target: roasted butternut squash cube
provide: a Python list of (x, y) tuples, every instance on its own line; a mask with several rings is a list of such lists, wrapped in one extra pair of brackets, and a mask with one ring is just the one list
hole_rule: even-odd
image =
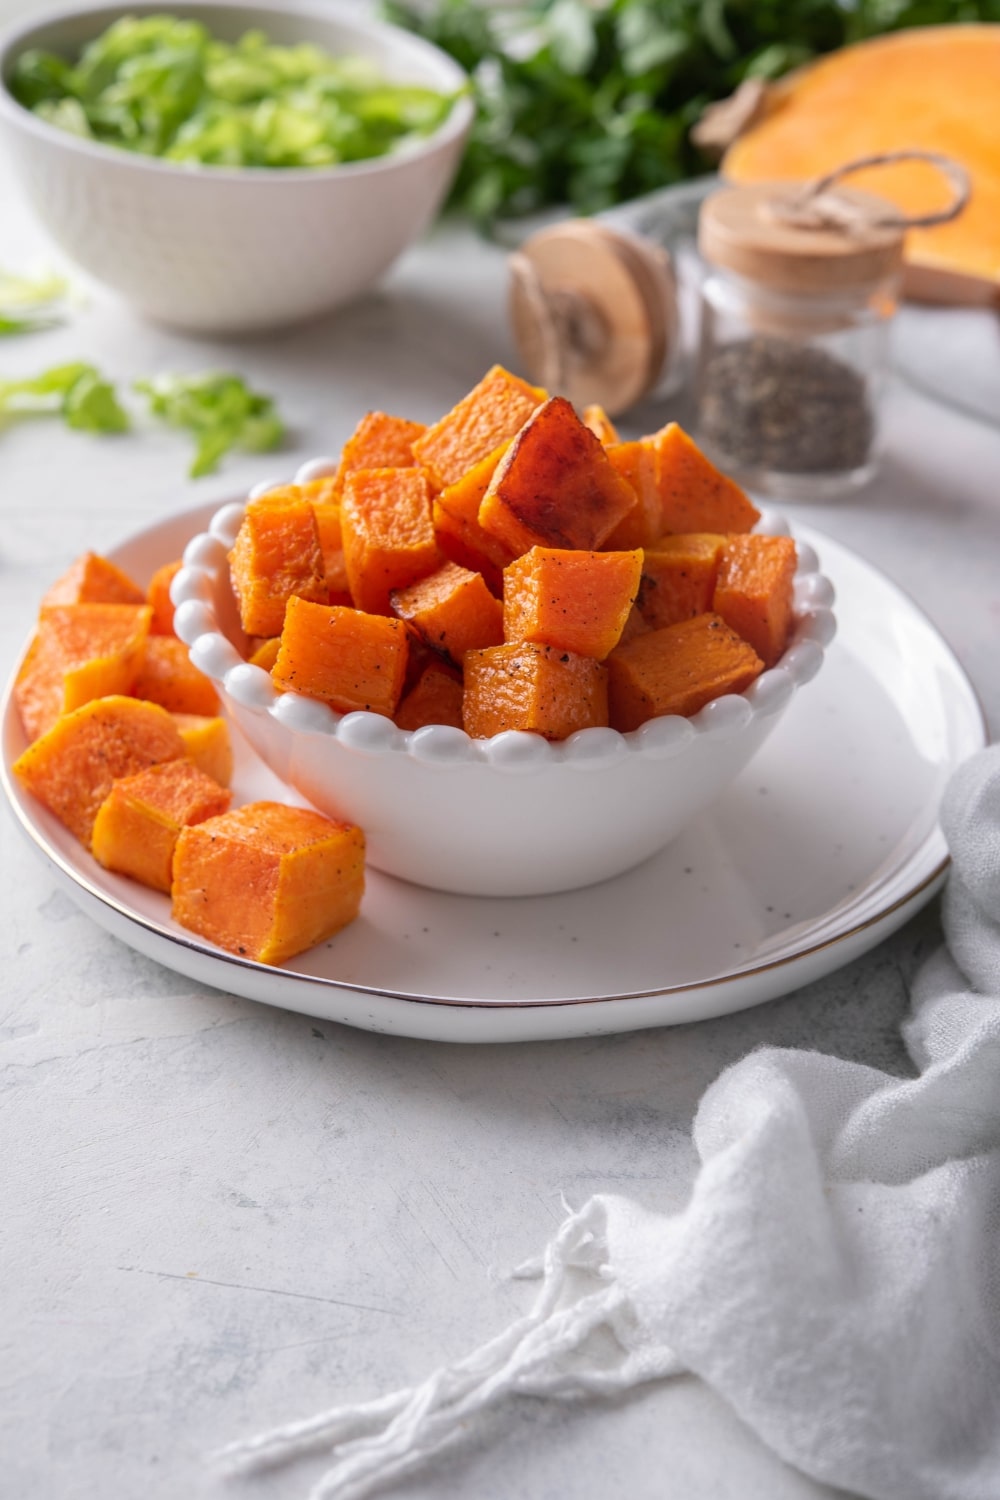
[(544, 645), (526, 642), (499, 646), (468, 653), (465, 658), (463, 712), (463, 727), (470, 736), (483, 739), (508, 730), (534, 731), (551, 740), (561, 740), (580, 729), (608, 725), (607, 668), (593, 659)]
[(645, 440), (655, 453), (662, 510), (663, 531), (671, 533), (745, 533), (751, 530), (760, 514), (743, 490), (731, 479), (719, 471), (677, 423), (671, 423)]
[(590, 404), (584, 408), (582, 416), (583, 422), (606, 447), (619, 442), (619, 435), (613, 423), (604, 408), (599, 404)]
[(333, 480), (333, 491), (336, 496), (342, 493), (349, 475), (364, 469), (407, 467), (419, 466), (412, 446), (426, 431), (426, 425), (377, 411), (371, 411), (364, 416), (342, 449), (339, 465)]
[(48, 731), (28, 747), (13, 764), (14, 775), (89, 849), (94, 819), (117, 778), (131, 775), (159, 762), (177, 759), (185, 753), (181, 734), (171, 714), (158, 705), (130, 697), (116, 695), (93, 700), (59, 718)]
[(232, 779), (234, 760), (231, 740), (227, 721), (221, 716), (206, 716), (178, 713), (173, 716), (182, 739), (185, 754), (196, 766), (220, 785), (228, 788)]
[(645, 442), (617, 442), (606, 446), (605, 450), (612, 466), (629, 484), (636, 494), (636, 504), (618, 523), (602, 545), (604, 549), (623, 550), (652, 545), (663, 533), (662, 511), (655, 455)]
[(258, 666), (270, 673), (275, 663), (280, 645), (280, 636), (264, 638), (253, 642), (247, 660), (252, 665)]
[(424, 474), (418, 468), (384, 468), (358, 471), (347, 477), (341, 509), (342, 536), (347, 577), (352, 600), (357, 608), (373, 614), (391, 614), (390, 593), (432, 572), (442, 562), (432, 523), (430, 491)]
[(218, 714), (220, 705), (219, 696), (211, 680), (191, 662), (186, 646), (175, 636), (151, 635), (144, 642), (132, 690), (133, 695), (159, 704), (171, 712), (192, 714), (210, 717)]
[(450, 560), (482, 573), (491, 591), (499, 596), (502, 590), (502, 570), (515, 555), (507, 546), (480, 526), (478, 518), (480, 505), (499, 462), (510, 445), (506, 442), (474, 465), (454, 483), (442, 490), (434, 499), (433, 514), (435, 529), (442, 549)]
[(439, 724), (462, 728), (463, 683), (460, 675), (443, 663), (427, 663), (413, 687), (402, 699), (395, 716), (395, 721), (399, 728), (410, 731), (426, 726)]
[(394, 613), (407, 622), (425, 644), (444, 655), (460, 668), (466, 651), (499, 644), (504, 640), (503, 608), (488, 588), (481, 574), (449, 562), (424, 579), (404, 589), (393, 591), (390, 597)]
[(267, 801), (248, 804), (181, 830), (174, 853), (172, 917), (182, 925), (235, 954), (273, 965), (328, 939), (357, 917), (364, 889), (364, 836), (359, 828), (306, 809)]
[(25, 732), (30, 740), (46, 732), (61, 715), (96, 697), (131, 693), (153, 614), (148, 604), (84, 603), (45, 606), (40, 610), (36, 635), (18, 672), (13, 692)]
[(405, 679), (408, 649), (407, 626), (400, 620), (339, 606), (318, 605), (294, 598), (289, 605), (271, 680), (280, 691), (293, 691), (324, 701), (341, 713), (364, 710), (392, 717), (398, 705)]
[(313, 502), (313, 507), (323, 560), (325, 580), (328, 594), (327, 602), (337, 602), (329, 596), (349, 594), (349, 585), (343, 543), (340, 501), (338, 500), (319, 503)]
[(479, 526), (500, 540), (517, 556), (535, 546), (597, 550), (637, 502), (634, 488), (614, 469), (601, 443), (581, 421), (568, 401), (556, 396), (537, 409), (522, 428), (495, 470), (479, 509)]
[(618, 552), (565, 550), (535, 547), (507, 567), (504, 573), (503, 628), (507, 643), (530, 641), (602, 661), (617, 644), (639, 588), (643, 553), (639, 550)]
[(637, 728), (650, 719), (666, 715), (692, 716), (718, 695), (743, 692), (763, 670), (763, 663), (749, 645), (717, 615), (709, 613), (637, 636), (624, 646), (619, 646), (608, 659), (610, 723), (623, 733)]
[(231, 579), (244, 631), (250, 635), (271, 636), (280, 634), (288, 601), (293, 595), (324, 604), (328, 595), (323, 558), (312, 504), (298, 496), (287, 496), (278, 491), (249, 503), (229, 558)]
[(797, 561), (796, 543), (789, 537), (759, 535), (729, 537), (724, 546), (714, 592), (712, 608), (741, 636), (752, 645), (767, 667), (773, 666), (787, 647), (792, 621), (793, 587)]
[(107, 559), (89, 550), (81, 555), (71, 566), (48, 590), (42, 599), (41, 606), (87, 603), (114, 603), (140, 605), (147, 601), (144, 592), (128, 575)]
[(177, 559), (163, 565), (154, 572), (147, 591), (146, 601), (152, 609), (151, 634), (158, 635), (173, 635), (174, 606), (170, 594), (170, 588), (174, 578), (182, 565), (182, 559)]
[(639, 610), (650, 627), (658, 629), (712, 610), (715, 585), (726, 537), (709, 533), (697, 533), (662, 537), (650, 548), (645, 549), (639, 596)]
[(434, 489), (440, 490), (455, 483), (471, 468), (501, 445), (511, 440), (546, 397), (544, 392), (495, 364), (469, 393), (413, 444), (414, 458), (427, 472)]
[(232, 794), (185, 758), (154, 765), (136, 774), (115, 780), (94, 821), (91, 847), (95, 858), (106, 868), (128, 876), (156, 890), (170, 892), (173, 854), (181, 828), (227, 811)]

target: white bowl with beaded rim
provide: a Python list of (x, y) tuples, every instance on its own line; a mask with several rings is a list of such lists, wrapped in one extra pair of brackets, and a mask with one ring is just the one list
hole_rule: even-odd
[[(269, 673), (242, 658), (243, 635), (229, 578), (228, 556), (244, 513), (243, 503), (224, 505), (188, 546), (172, 587), (176, 632), (188, 647), (192, 661), (217, 684), (228, 712), (269, 769), (323, 812), (358, 824), (365, 832), (369, 865), (419, 885), (470, 896), (528, 896), (576, 889), (615, 876), (654, 855), (722, 792), (762, 745), (800, 690), (816, 674), (835, 631), (832, 590), (811, 547), (799, 543), (792, 636), (782, 659), (742, 693), (716, 697), (691, 718), (665, 715), (629, 733), (589, 727), (555, 744), (534, 733), (509, 731), (481, 740), (449, 725), (402, 731), (388, 718), (366, 711), (339, 714), (321, 701), (274, 689)], [(336, 462), (320, 458), (298, 470), (296, 484), (334, 472)], [(782, 517), (766, 512), (756, 530), (787, 535)]]
[[(433, 220), (458, 167), (474, 111), (464, 71), (443, 51), (398, 27), (382, 23), (344, 0), (179, 0), (165, 5), (156, 0), (112, 1), (24, 16), (0, 36), (0, 134), (31, 207), (57, 244), (77, 265), (152, 320), (196, 334), (244, 333), (285, 326), (329, 312), (369, 288)], [(448, 116), (433, 132), (380, 157), (324, 167), (266, 169), (195, 165), (138, 154), (58, 129), (16, 102), (8, 86), (15, 60), (34, 47), (72, 58), (118, 18), (162, 13), (202, 23), (214, 35), (230, 41), (255, 28), (281, 46), (311, 41), (331, 53), (368, 58), (390, 81), (420, 84), (457, 97)]]

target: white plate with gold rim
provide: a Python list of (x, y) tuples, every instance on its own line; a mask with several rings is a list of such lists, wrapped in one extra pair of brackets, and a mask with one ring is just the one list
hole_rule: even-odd
[[(24, 741), (8, 687), (3, 706), (3, 787), (21, 829), (74, 900), (106, 929), (138, 951), (197, 981), (249, 999), (368, 1029), (435, 1040), (491, 1042), (574, 1037), (686, 1022), (733, 1012), (789, 992), (852, 960), (895, 930), (937, 892), (947, 871), (947, 850), (936, 819), (941, 792), (953, 768), (987, 741), (976, 694), (950, 650), (921, 612), (884, 575), (833, 540), (797, 527), (796, 534), (815, 547), (838, 593), (838, 631), (821, 674), (797, 700), (745, 772), (661, 854), (616, 879), (566, 894), (527, 898), (462, 897), (429, 890), (370, 871), (360, 919), (333, 940), (276, 969), (226, 954), (171, 922), (167, 898), (103, 870), (9, 774)], [(141, 582), (179, 553), (217, 507), (208, 505), (147, 528), (109, 555)], [(296, 800), (236, 735), (236, 800), (276, 797)]]

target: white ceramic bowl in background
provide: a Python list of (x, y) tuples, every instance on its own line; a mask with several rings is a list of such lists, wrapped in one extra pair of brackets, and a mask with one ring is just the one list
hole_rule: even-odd
[[(243, 504), (230, 504), (217, 511), (207, 531), (192, 539), (172, 587), (176, 631), (189, 647), (191, 659), (218, 684), (228, 711), (267, 766), (326, 813), (352, 821), (364, 828), (371, 866), (424, 886), (468, 895), (523, 896), (575, 889), (621, 873), (660, 850), (742, 770), (785, 712), (797, 690), (816, 674), (835, 629), (832, 589), (810, 547), (799, 545), (793, 638), (778, 666), (766, 672), (743, 694), (716, 698), (692, 718), (661, 717), (626, 735), (610, 729), (585, 729), (556, 744), (535, 734), (511, 731), (480, 741), (453, 727), (430, 726), (409, 733), (370, 711), (339, 715), (322, 702), (275, 690), (268, 673), (245, 662), (238, 648), (244, 643), (229, 580), (228, 555), (243, 515)], [(333, 466), (319, 460), (299, 471), (297, 483), (330, 471)], [(759, 529), (787, 531), (779, 517), (769, 517)]]
[(370, 287), (433, 219), (457, 170), (474, 107), (463, 95), (438, 131), (390, 156), (330, 168), (266, 170), (184, 166), (88, 141), (45, 123), (15, 101), (6, 86), (15, 57), (35, 46), (72, 57), (121, 15), (164, 12), (201, 21), (213, 34), (232, 41), (248, 29), (260, 29), (279, 45), (310, 40), (331, 52), (369, 57), (393, 81), (417, 82), (453, 94), (466, 82), (462, 70), (440, 50), (397, 28), (381, 24), (348, 6), (311, 0), (264, 4), (137, 1), (60, 12), (22, 22), (0, 38), (0, 128), (30, 205), (65, 254), (145, 315), (187, 331), (206, 333), (246, 332), (289, 324), (331, 310)]

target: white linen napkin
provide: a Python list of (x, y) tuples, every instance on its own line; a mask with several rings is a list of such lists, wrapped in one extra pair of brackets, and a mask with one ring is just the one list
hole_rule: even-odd
[(623, 1197), (599, 1195), (568, 1216), (538, 1266), (521, 1270), (545, 1278), (533, 1310), (488, 1344), (416, 1386), (363, 1405), (341, 1407), (224, 1450), (228, 1461), (256, 1466), (318, 1449), (332, 1452), (332, 1465), (314, 1488), (310, 1500), (359, 1500), (456, 1440), (480, 1412), (511, 1394), (593, 1398), (686, 1370), (701, 1376), (786, 1461), (814, 1478), (874, 1500), (995, 1500), (1000, 1493), (1000, 744), (976, 756), (954, 776), (943, 802), (942, 823), (954, 859), (942, 906), (947, 945), (918, 974), (904, 1035), (918, 1075), (906, 1080), (822, 1054), (765, 1047), (725, 1071), (702, 1098), (693, 1128), (701, 1165), (688, 1206), (676, 1216), (656, 1215)]

